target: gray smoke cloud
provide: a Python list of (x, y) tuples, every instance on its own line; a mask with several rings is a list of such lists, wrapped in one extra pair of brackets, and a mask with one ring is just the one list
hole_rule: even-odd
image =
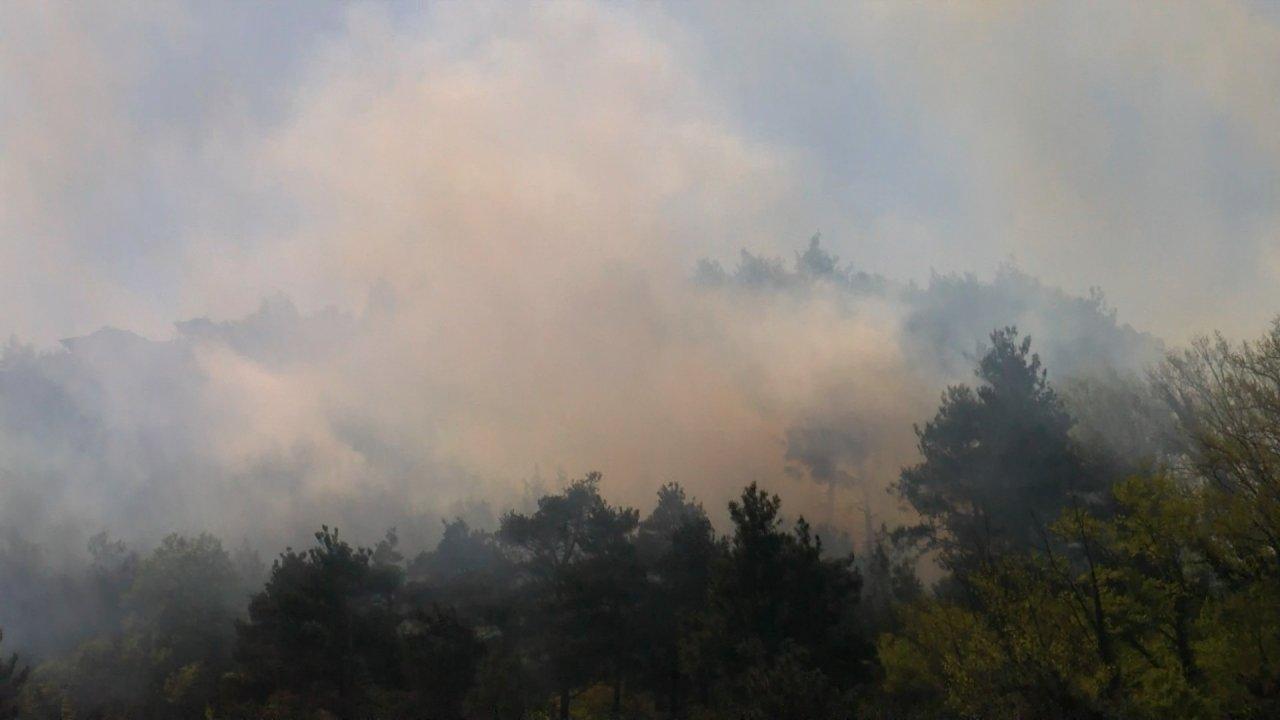
[[(895, 502), (882, 491), (912, 454), (911, 424), (927, 416), (946, 383), (968, 381), (988, 329), (1013, 324), (1045, 332), (1040, 348), (1057, 379), (1133, 376), (1160, 354), (1157, 341), (1118, 323), (1099, 298), (1073, 298), (1006, 267), (991, 280), (942, 275), (923, 288), (845, 269), (813, 239), (793, 264), (744, 253), (732, 272), (707, 259), (667, 291), (679, 302), (664, 314), (647, 308), (648, 333), (637, 333), (634, 306), (606, 308), (593, 340), (566, 329), (564, 355), (531, 345), (528, 354), (504, 355), (475, 379), (421, 373), (416, 363), (436, 360), (429, 354), (410, 356), (399, 302), (381, 285), (358, 314), (329, 309), (306, 315), (285, 297), (274, 297), (240, 320), (182, 320), (171, 339), (156, 340), (108, 327), (45, 352), (12, 343), (0, 358), (0, 438), (6, 459), (0, 525), (41, 543), (77, 547), (102, 528), (144, 543), (170, 531), (205, 529), (271, 546), (297, 540), (320, 522), (339, 523), (369, 537), (394, 524), (412, 544), (429, 542), (443, 514), (493, 511), (519, 502), (519, 484), (533, 467), (608, 467), (611, 495), (642, 505), (660, 482), (674, 478), (717, 503), (750, 479), (784, 487), (798, 511), (847, 524), (856, 505), (869, 501), (884, 521), (898, 516)], [(492, 391), (502, 366), (538, 363), (528, 375)]]
[[(98, 529), (144, 543), (169, 530), (206, 531), (278, 546), (327, 521), (368, 537), (395, 523), (409, 542), (429, 540), (442, 514), (495, 512), (518, 499), (530, 474), (603, 470), (611, 499), (645, 507), (661, 481), (680, 480), (713, 507), (753, 479), (785, 492), (789, 510), (849, 521), (857, 482), (871, 483), (878, 517), (900, 512), (883, 488), (914, 455), (911, 424), (929, 416), (945, 383), (966, 380), (985, 333), (1011, 323), (1032, 335), (1055, 380), (1099, 372), (1134, 373), (1159, 352), (1155, 340), (1124, 325), (1089, 287), (1103, 284), (1131, 321), (1176, 341), (1218, 325), (1234, 331), (1262, 323), (1274, 306), (1274, 116), (1275, 21), (1240, 4), (1153, 13), (1052, 3), (1032, 10), (801, 5), (771, 21), (716, 5), (626, 6), (604, 3), (398, 5), (15, 3), (0, 11), (0, 332), (15, 335), (0, 364), (0, 526), (48, 545), (79, 550)], [(823, 245), (803, 244), (812, 227), (829, 231)], [(842, 487), (833, 510), (825, 488)]]

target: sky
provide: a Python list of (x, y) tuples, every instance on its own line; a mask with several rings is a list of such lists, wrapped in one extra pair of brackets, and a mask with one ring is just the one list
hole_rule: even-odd
[[(180, 336), (179, 320), (237, 321), (270, 306), (357, 325), (344, 346), (307, 356), (254, 354), (206, 337), (195, 344), (200, 413), (219, 419), (205, 437), (242, 477), (264, 461), (326, 468), (307, 475), (306, 493), (323, 493), (361, 476), (394, 497), (407, 490), (389, 478), (452, 468), (463, 477), (515, 477), (532, 466), (610, 469), (653, 485), (683, 466), (696, 476), (728, 472), (717, 492), (749, 476), (748, 465), (782, 470), (785, 429), (844, 387), (905, 430), (888, 443), (895, 461), (909, 454), (909, 422), (939, 390), (901, 372), (895, 308), (869, 307), (851, 318), (833, 301), (796, 312), (731, 306), (691, 295), (685, 286), (700, 257), (733, 263), (741, 249), (789, 258), (816, 232), (843, 263), (897, 280), (927, 283), (934, 272), (990, 276), (1007, 264), (1075, 295), (1099, 286), (1122, 321), (1176, 344), (1216, 329), (1238, 338), (1260, 334), (1280, 305), (1280, 13), (1257, 3), (603, 3), (27, 2), (0, 3), (0, 335), (45, 351), (109, 325), (161, 342)], [(397, 449), (370, 454), (335, 429), (335, 413)], [(131, 403), (119, 426), (156, 414)]]
[[(442, 259), (435, 248), (494, 244), (500, 221), (543, 223), (501, 205), (552, 215), (541, 229), (566, 239), (524, 238), (547, 261), (559, 250), (626, 261), (634, 244), (589, 234), (651, 233), (638, 243), (682, 261), (749, 247), (786, 250), (818, 229), (843, 258), (894, 277), (927, 277), (930, 270), (986, 272), (1005, 259), (1071, 291), (1100, 285), (1129, 321), (1175, 340), (1218, 328), (1239, 336), (1258, 331), (1274, 312), (1280, 268), (1276, 199), (1280, 149), (1280, 19), (1272, 9), (1247, 3), (799, 3), (782, 10), (769, 3), (569, 4), (75, 3), (15, 2), (0, 10), (0, 294), (8, 310), (1, 331), (44, 343), (111, 324), (164, 335), (175, 318), (243, 312), (271, 291), (285, 291), (306, 306), (351, 305), (365, 284)], [(499, 172), (510, 176), (487, 218), (436, 220), (466, 202), (450, 195)], [(385, 216), (360, 239), (333, 239), (343, 209)], [(578, 203), (613, 217), (588, 229)], [(403, 206), (424, 198), (421, 222), (404, 222)], [(367, 245), (353, 264), (349, 245)]]

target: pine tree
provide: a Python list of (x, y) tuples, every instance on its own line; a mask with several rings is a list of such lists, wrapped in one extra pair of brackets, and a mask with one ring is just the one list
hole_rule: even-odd
[[(29, 676), (30, 668), (25, 666), (20, 667), (18, 655), (14, 653), (7, 661), (0, 658), (0, 720), (17, 720), (19, 709), (18, 698)], [(3, 631), (0, 629), (0, 643), (3, 643)]]

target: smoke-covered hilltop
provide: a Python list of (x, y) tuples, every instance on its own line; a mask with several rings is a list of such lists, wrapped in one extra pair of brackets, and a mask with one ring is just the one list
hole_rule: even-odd
[[(1015, 324), (1033, 337), (1055, 384), (1090, 375), (1132, 375), (1160, 354), (1158, 341), (1119, 322), (1098, 296), (1074, 297), (1007, 266), (988, 279), (938, 274), (924, 288), (844, 267), (815, 239), (790, 263), (745, 252), (732, 271), (709, 259), (699, 263), (691, 283), (669, 283), (671, 298), (635, 306), (566, 309), (587, 322), (556, 331), (565, 342), (584, 343), (582, 352), (522, 377), (530, 386), (492, 392), (510, 379), (495, 374), (559, 350), (535, 345), (507, 348), (496, 365), (469, 367), (431, 362), (438, 342), (448, 342), (451, 330), (418, 327), (386, 287), (376, 288), (367, 307), (354, 314), (327, 307), (311, 314), (276, 296), (242, 319), (178, 321), (173, 337), (158, 341), (110, 327), (42, 351), (11, 340), (0, 361), (0, 447), (4, 447), (0, 524), (7, 532), (77, 556), (99, 530), (146, 544), (171, 531), (208, 530), (277, 547), (325, 520), (370, 537), (395, 524), (410, 544), (428, 543), (438, 530), (438, 517), (462, 513), (483, 524), (489, 510), (519, 504), (521, 480), (540, 467), (571, 474), (585, 468), (603, 469), (610, 494), (640, 502), (662, 481), (677, 480), (716, 504), (751, 479), (792, 483), (793, 509), (848, 526), (868, 499), (877, 518), (896, 517), (897, 506), (882, 490), (914, 455), (913, 427), (947, 384), (965, 380), (991, 329)], [(626, 347), (601, 345), (591, 328), (627, 335)]]
[[(271, 407), (279, 393), (305, 383), (334, 362), (376, 322), (377, 306), (356, 317), (331, 309), (302, 315), (289, 300), (277, 296), (243, 319), (219, 322), (201, 318), (177, 323), (174, 338), (154, 341), (122, 329), (104, 328), (86, 336), (64, 340), (59, 349), (40, 351), (11, 340), (0, 360), (0, 443), (3, 447), (4, 504), (0, 507), (0, 527), (10, 534), (41, 542), (56, 551), (83, 550), (88, 535), (104, 530), (132, 541), (152, 542), (167, 532), (199, 528), (275, 543), (303, 535), (314, 518), (335, 517), (366, 528), (399, 521), (412, 538), (414, 511), (406, 510), (403, 484), (425, 482), (438, 489), (467, 482), (463, 472), (426, 463), (420, 450), (317, 398), (291, 408)], [(421, 509), (421, 522), (434, 533), (436, 512), (465, 512), (461, 506), (441, 498), (439, 505)], [(482, 488), (468, 486), (463, 495), (484, 496)]]
[(1149, 364), (1206, 332), (1256, 338), (1280, 303), (1280, 15), (1252, 0), (1147, 7), (1125, 3), (792, 3), (785, 9), (698, 2), (378, 3), (4, 1), (0, 12), (0, 309), (0, 430), (0, 659), (11, 645), (36, 666), (0, 660), (0, 719), (402, 717), (428, 709), (441, 717), (665, 717), (1279, 717), (1280, 508), (1279, 328), (1243, 347), (1211, 339)]
[(1118, 321), (1117, 309), (1109, 307), (1100, 288), (1093, 288), (1087, 297), (1079, 297), (1047, 285), (1010, 264), (1001, 265), (990, 280), (982, 280), (972, 274), (932, 274), (927, 286), (893, 281), (847, 264), (825, 250), (816, 234), (789, 268), (782, 258), (763, 257), (743, 249), (736, 268), (728, 272), (717, 260), (705, 259), (697, 266), (696, 281), (708, 287), (812, 299), (815, 294), (833, 293), (852, 311), (871, 300), (891, 301), (903, 312), (900, 324), (906, 358), (941, 377), (967, 378), (981, 345), (993, 328), (1014, 325), (1037, 338), (1037, 349), (1055, 377), (1070, 377), (1107, 369), (1132, 374), (1162, 357), (1163, 345), (1157, 338)]
[[(728, 294), (738, 304), (763, 304), (766, 313), (779, 306), (801, 320), (810, 313), (831, 312), (833, 328), (859, 317), (889, 318), (896, 361), (895, 378), (911, 378), (886, 400), (877, 380), (859, 374), (867, 368), (851, 364), (803, 408), (786, 432), (786, 457), (791, 471), (826, 486), (855, 485), (864, 478), (878, 491), (910, 456), (903, 453), (904, 429), (917, 422), (929, 402), (947, 385), (972, 381), (973, 363), (984, 353), (992, 330), (1014, 325), (1033, 339), (1051, 380), (1073, 394), (1093, 391), (1091, 409), (1105, 398), (1134, 391), (1134, 382), (1164, 354), (1160, 340), (1119, 321), (1097, 288), (1083, 298), (1046, 285), (1011, 265), (1001, 265), (989, 281), (967, 274), (933, 274), (927, 286), (899, 282), (840, 263), (814, 236), (789, 266), (782, 258), (759, 256), (743, 249), (736, 267), (727, 271), (717, 260), (701, 260), (695, 276), (698, 284), (712, 293)], [(1095, 427), (1107, 419), (1086, 411), (1078, 432), (1107, 435)], [(873, 492), (858, 501), (874, 503), (878, 513), (894, 514), (883, 493)]]

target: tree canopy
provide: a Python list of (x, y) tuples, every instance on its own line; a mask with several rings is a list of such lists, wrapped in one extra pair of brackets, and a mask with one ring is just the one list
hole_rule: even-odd
[[(44, 567), (40, 548), (12, 540), (0, 552), (1, 589), (21, 598), (31, 620), (25, 638), (81, 607), (83, 623), (0, 663), (0, 719), (68, 720), (417, 717), (517, 720), (539, 718), (805, 719), (868, 718), (1268, 718), (1280, 713), (1280, 335), (1278, 322), (1263, 339), (1238, 345), (1210, 338), (1172, 356), (1147, 379), (1097, 383), (1068, 402), (1053, 385), (1030, 341), (1012, 328), (997, 330), (976, 365), (976, 383), (948, 388), (934, 416), (917, 429), (920, 460), (903, 469), (893, 490), (919, 520), (870, 534), (854, 555), (834, 551), (804, 518), (784, 516), (783, 499), (753, 481), (725, 506), (722, 526), (678, 483), (663, 484), (649, 512), (608, 502), (601, 473), (587, 473), (486, 529), (447, 519), (434, 547), (405, 549), (395, 528), (367, 547), (324, 525), (304, 549), (286, 548), (267, 569), (247, 547), (229, 554), (214, 535), (169, 535), (144, 553), (102, 532), (89, 537), (84, 568), (62, 575)], [(1101, 416), (1116, 408), (1147, 424), (1100, 448)], [(1072, 411), (1093, 408), (1084, 432)]]

